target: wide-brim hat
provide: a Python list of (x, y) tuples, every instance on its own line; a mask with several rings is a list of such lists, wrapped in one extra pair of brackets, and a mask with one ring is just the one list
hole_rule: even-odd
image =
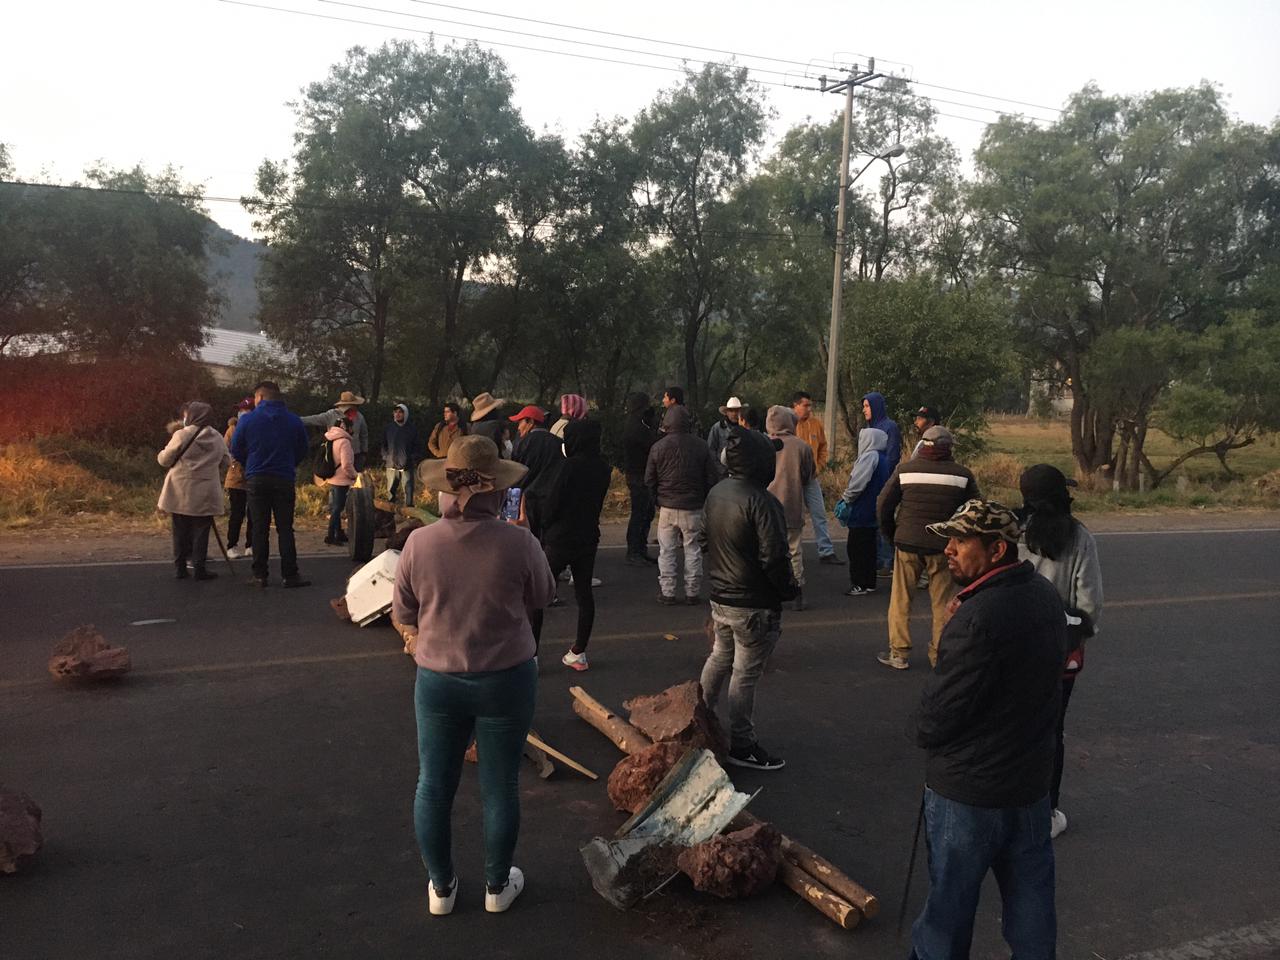
[(343, 391), (334, 405), (335, 409), (343, 409), (361, 405), (365, 403), (365, 399), (351, 391)]
[(473, 493), (510, 488), (520, 482), (528, 472), (527, 467), (514, 461), (500, 459), (497, 447), (490, 438), (480, 435), (458, 437), (450, 444), (446, 459), (427, 461), (420, 470), (421, 481), (430, 489), (437, 492), (456, 493), (467, 490)]
[(495, 398), (487, 391), (476, 396), (472, 402), (472, 411), (469, 420), (476, 422), (497, 408), (506, 403), (506, 399)]
[(1021, 523), (1013, 510), (995, 501), (971, 499), (961, 505), (947, 521), (925, 525), (928, 531), (942, 538), (979, 536), (986, 534), (994, 534), (1011, 543), (1017, 543), (1022, 531)]
[(748, 408), (749, 404), (743, 402), (737, 397), (730, 397), (724, 405), (720, 406), (719, 410), (722, 416), (726, 414), (730, 410), (737, 410), (741, 411)]

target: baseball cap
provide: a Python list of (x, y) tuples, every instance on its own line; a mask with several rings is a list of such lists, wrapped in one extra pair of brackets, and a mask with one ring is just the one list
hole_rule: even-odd
[(984, 534), (995, 534), (1009, 542), (1016, 543), (1021, 533), (1021, 525), (1013, 510), (995, 501), (971, 499), (960, 506), (949, 520), (926, 525), (928, 531), (942, 538), (978, 536)]
[(931, 420), (936, 424), (940, 423), (941, 418), (935, 409), (926, 405), (921, 407), (915, 412), (915, 417), (923, 417)]
[(522, 420), (529, 419), (541, 424), (545, 419), (545, 412), (539, 407), (532, 405), (527, 405), (516, 414), (509, 417), (510, 422), (518, 422)]
[(925, 430), (922, 436), (922, 440), (927, 444), (941, 446), (953, 446), (953, 436), (949, 430), (939, 425), (935, 425)]

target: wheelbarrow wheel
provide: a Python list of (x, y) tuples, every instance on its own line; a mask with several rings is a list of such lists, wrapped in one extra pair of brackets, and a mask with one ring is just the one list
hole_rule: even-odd
[(346, 513), (348, 532), (348, 550), (351, 560), (361, 563), (367, 563), (373, 555), (375, 524), (375, 511), (371, 485), (361, 483), (352, 486), (347, 500)]

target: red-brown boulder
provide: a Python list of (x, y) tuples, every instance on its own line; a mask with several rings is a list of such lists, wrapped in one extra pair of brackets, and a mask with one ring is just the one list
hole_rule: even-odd
[(607, 791), (609, 798), (619, 812), (634, 813), (643, 807), (656, 787), (689, 748), (683, 743), (668, 741), (657, 743), (620, 761), (608, 778)]
[(35, 855), (42, 846), (43, 840), (40, 828), (41, 810), (28, 795), (0, 788), (0, 873), (7, 874), (15, 873), (25, 860)]
[(637, 697), (624, 702), (631, 723), (654, 741), (677, 741), (689, 746), (708, 749), (720, 756), (728, 750), (728, 742), (717, 718), (706, 706), (699, 681), (690, 681), (672, 687), (655, 695)]
[(48, 665), (50, 673), (57, 679), (80, 681), (96, 681), (117, 678), (127, 673), (132, 668), (127, 648), (110, 645), (92, 625), (83, 625), (74, 629), (55, 646)]
[(761, 822), (735, 832), (717, 836), (706, 842), (690, 847), (681, 853), (677, 862), (679, 869), (688, 876), (697, 890), (728, 899), (737, 899), (750, 896), (770, 886), (774, 881), (782, 859), (780, 834), (771, 824)]

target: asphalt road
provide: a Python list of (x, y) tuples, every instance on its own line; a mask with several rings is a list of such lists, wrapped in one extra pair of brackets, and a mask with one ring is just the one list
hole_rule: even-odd
[[(455, 842), (462, 889), (453, 917), (430, 918), (410, 819), (416, 760), (411, 693), (413, 669), (389, 627), (358, 628), (334, 620), (326, 600), (341, 593), (349, 564), (331, 557), (303, 561), (311, 590), (257, 592), (225, 577), (213, 583), (174, 582), (166, 565), (0, 570), (0, 783), (29, 792), (44, 809), (46, 846), (31, 871), (0, 879), (0, 955), (17, 960), (439, 956), (667, 958), (902, 957), (908, 949), (893, 937), (921, 784), (922, 756), (905, 738), (904, 722), (925, 677), (926, 620), (917, 619), (914, 669), (901, 674), (878, 666), (888, 593), (854, 600), (841, 597), (846, 569), (809, 565), (811, 611), (784, 614), (783, 638), (758, 696), (761, 741), (789, 761), (781, 773), (733, 772), (739, 788), (764, 788), (751, 809), (833, 860), (882, 899), (882, 915), (853, 932), (843, 932), (781, 887), (748, 902), (723, 903), (695, 893), (682, 878), (640, 909), (619, 913), (594, 894), (576, 850), (590, 836), (611, 834), (624, 818), (609, 808), (604, 787), (564, 771), (542, 782), (526, 767), (519, 863), (528, 874), (528, 891), (506, 916), (483, 913), (479, 814), (474, 769), (466, 773), (455, 813)], [(1280, 722), (1274, 693), (1280, 670), (1280, 531), (1118, 534), (1100, 537), (1108, 604), (1068, 718), (1068, 763), (1062, 803), (1071, 827), (1057, 842), (1060, 957), (1112, 960), (1148, 950), (1148, 960), (1189, 956), (1242, 960), (1280, 956), (1280, 825)], [(546, 740), (606, 776), (620, 754), (572, 713), (566, 688), (577, 681), (608, 705), (697, 676), (705, 651), (702, 608), (657, 606), (655, 575), (623, 566), (620, 549), (602, 551), (592, 671), (576, 675), (558, 663), (564, 640), (547, 641), (536, 726)], [(88, 622), (131, 649), (135, 672), (120, 684), (81, 690), (59, 688), (44, 673), (49, 650), (59, 635)], [(991, 884), (980, 911), (974, 957), (1001, 957), (998, 899)], [(551, 638), (568, 637), (575, 617), (572, 601), (547, 619)], [(926, 888), (919, 870), (909, 913), (915, 914)], [(1173, 946), (1202, 939), (1209, 952), (1176, 952)]]

